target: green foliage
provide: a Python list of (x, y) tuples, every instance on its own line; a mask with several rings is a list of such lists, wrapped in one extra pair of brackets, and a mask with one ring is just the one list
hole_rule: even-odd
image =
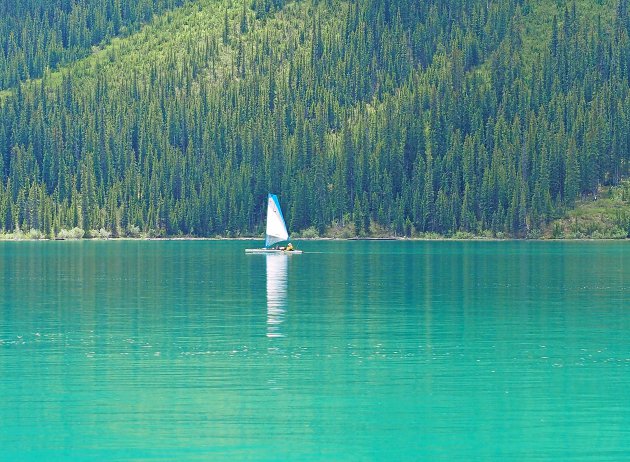
[(298, 237), (302, 239), (315, 239), (320, 237), (320, 235), (318, 231), (315, 227), (310, 227), (308, 228), (303, 230), (299, 233), (294, 233), (293, 235), (294, 237)]
[(551, 238), (581, 238), (604, 239), (621, 239), (630, 237), (630, 180), (625, 180), (617, 186), (602, 188), (593, 196), (589, 196), (577, 203), (576, 208), (567, 212), (565, 216), (554, 221), (549, 225), (546, 235)]
[(99, 239), (109, 239), (111, 236), (111, 232), (102, 228), (98, 229), (100, 230), (92, 230), (88, 233), (89, 237)]
[(453, 239), (462, 240), (470, 240), (475, 238), (476, 236), (473, 234), (468, 232), (462, 231), (456, 231), (452, 236)]
[[(545, 2), (474, 0), (468, 2), (343, 0), (284, 2), (278, 0), (161, 2), (123, 0), (66, 2), (69, 18), (76, 7), (87, 17), (102, 18), (71, 29), (82, 38), (73, 52), (57, 60), (59, 70), (49, 63), (30, 69), (29, 59), (7, 59), (9, 48), (30, 57), (25, 40), (0, 51), (0, 72), (11, 76), (0, 99), (0, 229), (8, 233), (38, 230), (48, 237), (78, 227), (98, 236), (249, 235), (262, 233), (266, 193), (277, 192), (292, 230), (321, 235), (471, 236), (477, 235), (537, 237), (547, 222), (577, 201), (626, 177), (630, 163), (630, 23), (626, 0), (616, 5), (584, 1), (557, 6), (550, 18)], [(582, 227), (579, 216), (573, 230), (560, 224), (555, 235), (606, 233), (606, 228)], [(40, 29), (51, 36), (69, 26), (52, 21)], [(615, 235), (624, 231), (628, 219), (621, 213), (612, 224)], [(148, 23), (132, 35), (129, 31), (142, 23)], [(76, 61), (98, 42), (88, 57)], [(533, 33), (540, 43), (533, 47)]]
[(48, 68), (53, 69), (88, 55), (92, 47), (119, 35), (126, 35), (137, 29), (140, 24), (145, 23), (153, 16), (182, 5), (184, 0), (15, 0), (0, 0), (0, 90), (13, 87), (30, 78), (41, 77)]
[(69, 239), (73, 240), (77, 239), (81, 239), (84, 237), (85, 233), (83, 229), (76, 227), (74, 228), (69, 230), (65, 229), (62, 229), (58, 232), (56, 237), (60, 239)]

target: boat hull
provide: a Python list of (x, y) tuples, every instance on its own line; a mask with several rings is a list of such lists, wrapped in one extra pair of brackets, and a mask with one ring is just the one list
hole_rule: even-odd
[(300, 250), (292, 250), (290, 251), (286, 250), (270, 249), (266, 249), (262, 248), (260, 249), (245, 249), (245, 253), (252, 254), (283, 254), (287, 255), (296, 254), (301, 254), (304, 252)]

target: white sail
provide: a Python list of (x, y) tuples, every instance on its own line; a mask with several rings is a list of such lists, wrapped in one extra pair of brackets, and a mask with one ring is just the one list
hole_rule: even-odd
[(288, 240), (288, 232), (286, 226), (277, 197), (273, 194), (269, 194), (268, 199), (266, 234), (266, 248), (276, 243)]

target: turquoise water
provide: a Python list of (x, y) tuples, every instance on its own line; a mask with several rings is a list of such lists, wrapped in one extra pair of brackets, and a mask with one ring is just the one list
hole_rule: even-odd
[(205, 241), (0, 242), (0, 461), (50, 460), (312, 460), (627, 460), (630, 455), (630, 247), (629, 243), (561, 242), (303, 242), (304, 256), (276, 257), (243, 254), (248, 242)]

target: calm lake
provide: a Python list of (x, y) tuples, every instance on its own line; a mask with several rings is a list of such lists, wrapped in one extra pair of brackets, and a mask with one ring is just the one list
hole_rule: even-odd
[(611, 460), (627, 460), (630, 454), (630, 243), (621, 242), (298, 242), (305, 254), (289, 256), (245, 255), (244, 249), (260, 243), (227, 241), (148, 241), (66, 242), (0, 242), (0, 461), (77, 460), (144, 460), (315, 461), (344, 460)]

